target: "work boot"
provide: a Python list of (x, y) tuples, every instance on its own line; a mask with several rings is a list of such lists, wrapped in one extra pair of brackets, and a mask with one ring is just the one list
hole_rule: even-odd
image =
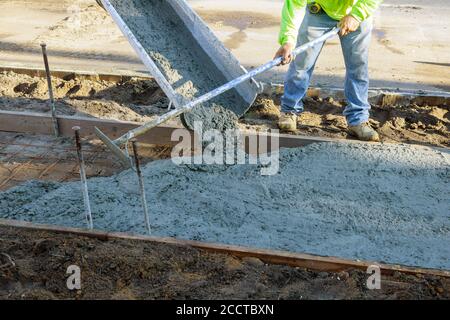
[(278, 122), (278, 126), (280, 130), (287, 131), (296, 131), (297, 127), (297, 115), (293, 113), (286, 113), (282, 112), (279, 118)]
[(367, 141), (379, 142), (380, 140), (379, 134), (370, 126), (369, 122), (365, 122), (355, 126), (349, 126), (348, 128), (349, 132), (360, 140)]

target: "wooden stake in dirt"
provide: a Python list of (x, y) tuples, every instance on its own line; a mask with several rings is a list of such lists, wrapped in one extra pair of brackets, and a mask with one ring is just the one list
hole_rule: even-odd
[(136, 140), (133, 139), (131, 142), (132, 144), (134, 156), (136, 173), (138, 177), (140, 190), (143, 208), (144, 212), (144, 216), (148, 233), (150, 236), (151, 232), (151, 228), (149, 220), (149, 216), (148, 207), (147, 203), (146, 198), (144, 183), (140, 166), (140, 163), (138, 155), (137, 144)]
[(72, 128), (75, 132), (75, 139), (78, 159), (80, 174), (82, 185), (83, 198), (84, 202), (85, 210), (85, 215), (87, 223), (89, 229), (93, 229), (93, 223), (91, 210), (89, 197), (86, 177), (85, 166), (80, 139), (79, 130), (80, 132), (80, 127), (76, 126)]

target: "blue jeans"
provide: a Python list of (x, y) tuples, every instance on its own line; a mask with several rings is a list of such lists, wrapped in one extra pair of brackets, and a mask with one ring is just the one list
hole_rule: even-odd
[[(340, 38), (341, 45), (344, 57), (346, 69), (345, 85), (345, 96), (347, 101), (347, 105), (344, 112), (348, 124), (352, 126), (360, 124), (368, 120), (369, 116), (370, 105), (368, 101), (369, 78), (368, 71), (368, 59), (369, 47), (371, 39), (372, 21), (370, 18), (362, 22), (358, 30)], [(324, 44), (320, 44), (296, 56), (295, 60), (291, 64), (287, 73), (285, 81), (284, 94), (281, 100), (281, 106), (282, 112), (300, 114), (303, 110), (303, 105), (302, 100), (305, 96), (308, 88), (315, 64)], [(320, 36), (337, 25), (337, 21), (332, 19), (326, 13), (312, 14), (306, 10), (305, 17), (299, 31), (298, 41), (297, 46), (306, 43)]]

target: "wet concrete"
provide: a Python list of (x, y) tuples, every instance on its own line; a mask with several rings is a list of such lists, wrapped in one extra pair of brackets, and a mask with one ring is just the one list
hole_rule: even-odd
[[(409, 145), (355, 144), (323, 143), (297, 149), (281, 150), (279, 175), (261, 177), (258, 165), (212, 166), (178, 166), (169, 160), (152, 162), (143, 168), (152, 229), (154, 235), (284, 250), (425, 267), (450, 269), (450, 153), (429, 148)], [(83, 204), (79, 182), (67, 183), (30, 182), (0, 194), (0, 218), (14, 219), (68, 226), (84, 227)], [(88, 181), (95, 229), (146, 234), (135, 171), (125, 171), (109, 178), (95, 178)]]

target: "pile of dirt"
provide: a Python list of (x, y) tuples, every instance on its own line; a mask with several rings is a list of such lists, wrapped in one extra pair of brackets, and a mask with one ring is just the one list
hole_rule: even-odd
[[(364, 271), (348, 270), (337, 273), (317, 272), (309, 270), (278, 265), (268, 265), (255, 258), (240, 259), (229, 255), (208, 253), (193, 248), (139, 241), (125, 240), (101, 240), (68, 234), (40, 231), (34, 231), (8, 227), (0, 227), (0, 299), (450, 299), (450, 279), (433, 276), (394, 274), (389, 276), (382, 274), (380, 290), (369, 290), (366, 285), (368, 276)], [(66, 285), (68, 275), (66, 271), (70, 265), (77, 265), (81, 271), (81, 290), (69, 291)]]
[[(163, 114), (166, 110), (168, 103), (167, 99), (155, 81), (147, 79), (132, 78), (119, 82), (115, 82), (80, 79), (72, 73), (62, 79), (53, 77), (52, 81), (57, 113), (67, 115), (92, 116), (107, 119), (114, 119), (141, 122), (150, 120), (153, 116)], [(47, 83), (45, 78), (36, 77), (8, 72), (0, 72), (0, 108), (5, 110), (29, 111), (46, 113), (50, 112)]]
[[(370, 124), (378, 131), (383, 142), (399, 142), (450, 147), (450, 105), (428, 105), (424, 103), (417, 104), (393, 105), (380, 106), (372, 104)], [(331, 98), (305, 98), (305, 110), (298, 119), (298, 129), (296, 134), (305, 134), (315, 136), (322, 136), (334, 138), (348, 138), (346, 130), (347, 126), (345, 118), (342, 114), (345, 107), (345, 101), (337, 101)], [(265, 129), (269, 128), (276, 128), (276, 122), (280, 113), (280, 96), (260, 96), (241, 122), (241, 127)]]
[[(100, 40), (107, 39), (112, 43), (119, 43), (124, 41), (123, 36), (120, 30), (115, 24), (107, 12), (99, 8), (97, 4), (92, 4), (93, 0), (77, 0), (71, 5), (67, 4), (67, 16), (63, 19), (48, 27), (33, 40), (33, 43), (38, 46), (41, 43), (45, 43), (51, 48), (56, 49), (73, 48), (74, 50), (87, 50), (92, 43), (96, 43)], [(114, 49), (110, 49), (110, 54), (114, 53)], [(76, 56), (76, 53), (71, 54)]]
[[(142, 167), (153, 235), (178, 238), (249, 246), (355, 259), (368, 260), (432, 268), (450, 269), (450, 230), (449, 226), (450, 202), (448, 197), (450, 169), (450, 153), (425, 147), (394, 144), (388, 145), (364, 143), (320, 143), (297, 149), (281, 149), (279, 156), (279, 173), (271, 176), (261, 176), (262, 165), (241, 164), (228, 166), (212, 165), (180, 165), (170, 160), (154, 161)], [(0, 194), (0, 218), (22, 220), (39, 223), (79, 227), (84, 227), (83, 203), (79, 182), (59, 183), (30, 181)], [(136, 174), (131, 169), (112, 176), (88, 180), (95, 229), (146, 234)], [(274, 153), (270, 166), (276, 166), (278, 158)], [(198, 158), (189, 163), (198, 163)]]

